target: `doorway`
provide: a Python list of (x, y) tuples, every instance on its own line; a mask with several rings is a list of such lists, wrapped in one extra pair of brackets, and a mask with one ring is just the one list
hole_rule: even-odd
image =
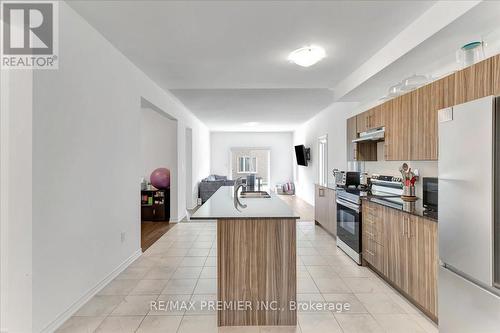
[[(140, 176), (147, 183), (146, 188), (141, 188), (140, 208), (141, 246), (143, 252), (165, 234), (172, 226), (169, 221), (176, 221), (178, 217), (178, 186), (177, 182), (178, 174), (178, 141), (177, 137), (178, 123), (176, 119), (146, 100), (141, 99), (140, 122), (141, 140), (140, 144), (141, 154), (141, 161)], [(159, 168), (166, 168), (170, 171), (169, 188), (155, 189), (150, 177), (153, 171)]]

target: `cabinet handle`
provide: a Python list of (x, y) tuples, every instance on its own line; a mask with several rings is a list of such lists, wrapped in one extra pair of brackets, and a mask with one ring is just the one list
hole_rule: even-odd
[(406, 229), (405, 231), (406, 227), (406, 221), (404, 215), (403, 218), (403, 225), (402, 232), (402, 236), (405, 236), (406, 234)]
[(320, 197), (324, 197), (325, 196), (324, 193), (324, 189), (320, 188), (319, 191), (319, 195)]
[(407, 237), (410, 238), (411, 238), (410, 220), (410, 217), (407, 216), (406, 219), (407, 217)]

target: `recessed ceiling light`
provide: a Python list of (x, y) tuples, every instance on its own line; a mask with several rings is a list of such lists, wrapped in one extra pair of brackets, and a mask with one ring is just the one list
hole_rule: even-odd
[(304, 67), (308, 67), (314, 64), (323, 59), (326, 55), (325, 50), (321, 47), (312, 45), (310, 46), (303, 47), (294, 51), (289, 54), (288, 60), (300, 66)]
[(260, 123), (256, 122), (247, 122), (243, 124), (246, 126), (256, 126)]

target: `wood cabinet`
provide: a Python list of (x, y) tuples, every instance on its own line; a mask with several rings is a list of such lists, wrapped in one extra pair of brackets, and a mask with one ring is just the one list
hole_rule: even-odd
[(327, 189), (327, 198), (328, 202), (327, 217), (327, 222), (325, 226), (326, 230), (330, 232), (330, 234), (337, 236), (337, 212), (336, 195), (336, 191), (332, 189)]
[(386, 107), (385, 128), (384, 155), (385, 160), (410, 160), (410, 127), (409, 125), (413, 100), (415, 93), (409, 93), (389, 101), (390, 105)]
[(347, 158), (348, 161), (377, 161), (377, 147), (375, 142), (354, 143), (351, 141), (357, 138), (357, 117), (355, 116), (347, 119), (346, 130), (346, 136)]
[(492, 86), (493, 94), (497, 96), (500, 95), (500, 55), (496, 55), (498, 56), (493, 57), (492, 64)]
[[(358, 133), (384, 126), (385, 130), (384, 155), (385, 160), (403, 161), (410, 160), (438, 160), (438, 110), (484, 97), (492, 94), (500, 95), (500, 55), (497, 55), (410, 92), (379, 105), (348, 120), (350, 143), (354, 132)], [(348, 160), (374, 160), (373, 151), (376, 156), (376, 147), (363, 144), (348, 144)]]
[(356, 143), (354, 143), (351, 141), (357, 138), (357, 128), (356, 130), (357, 122), (357, 118), (355, 115), (354, 117), (348, 118), (346, 124), (346, 139), (347, 157), (347, 161), (353, 161), (357, 160), (357, 150), (356, 152), (357, 147)]
[(438, 266), (437, 223), (433, 221), (374, 203), (364, 200), (363, 205), (363, 235), (362, 239), (363, 259), (367, 262), (388, 280), (406, 294), (412, 301), (420, 306), (432, 319), (437, 319), (437, 272)]
[(387, 276), (391, 282), (392, 282), (404, 292), (408, 292), (408, 250), (406, 232), (406, 221), (402, 213), (396, 210), (389, 209), (385, 215), (386, 223), (386, 254), (388, 262), (388, 269)]
[(170, 221), (170, 190), (158, 190), (141, 190), (141, 221)]
[(369, 124), (371, 129), (376, 128), (378, 128), (384, 126), (384, 117), (385, 103), (384, 103), (369, 110)]
[(364, 132), (366, 131), (370, 128), (369, 125), (369, 120), (370, 112), (368, 111), (364, 111), (366, 112), (361, 113), (356, 116), (356, 120), (357, 128), (356, 126), (357, 132), (358, 133)]
[(383, 119), (383, 104), (371, 109), (356, 116), (356, 128), (358, 133), (365, 132), (372, 129), (384, 126)]
[(454, 74), (454, 105), (460, 104), (487, 96), (493, 94), (492, 83), (492, 68), (493, 58), (489, 58), (476, 64), (459, 71)]
[(384, 228), (383, 211), (378, 209), (377, 210), (377, 205), (366, 201), (362, 206), (363, 221), (362, 234), (362, 248), (363, 258), (379, 271), (384, 274), (387, 274), (387, 262), (385, 254), (384, 244), (386, 243), (384, 233)]
[(335, 190), (322, 186), (315, 184), (315, 202), (314, 206), (315, 210), (315, 221), (320, 224), (323, 228), (336, 237), (337, 224), (336, 199), (336, 194)]
[(437, 226), (435, 222), (419, 217), (408, 215), (409, 225), (407, 231), (408, 235), (408, 262), (411, 264), (408, 266), (409, 294), (412, 298), (424, 308), (437, 317), (437, 281), (438, 259)]

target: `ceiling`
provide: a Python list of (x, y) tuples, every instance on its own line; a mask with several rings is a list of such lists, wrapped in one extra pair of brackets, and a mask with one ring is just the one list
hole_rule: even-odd
[(487, 44), (485, 51), (486, 57), (492, 56), (500, 52), (500, 1), (484, 1), (479, 4), (420, 44), (410, 52), (402, 56), (386, 68), (370, 78), (341, 98), (340, 101), (373, 103), (382, 102), (380, 98), (386, 95), (389, 87), (414, 74), (426, 74), (430, 79), (440, 77), (458, 69), (456, 61), (456, 52), (459, 47), (475, 40), (484, 40)]
[[(243, 131), (264, 130), (286, 131), (310, 119), (320, 110), (324, 109), (334, 102), (333, 90), (325, 89), (175, 89), (171, 91), (213, 131), (222, 131), (226, 130)], [(247, 126), (246, 122), (258, 122), (257, 126)]]
[[(163, 88), (170, 90), (201, 120), (213, 130), (232, 130), (244, 128), (243, 123), (253, 121), (260, 122), (259, 130), (291, 130), (335, 101), (333, 88), (433, 5), (433, 1), (168, 1), (70, 1), (70, 5), (136, 65)], [(328, 56), (316, 65), (308, 68), (302, 68), (287, 61), (288, 52), (308, 44), (318, 44), (325, 48)]]

